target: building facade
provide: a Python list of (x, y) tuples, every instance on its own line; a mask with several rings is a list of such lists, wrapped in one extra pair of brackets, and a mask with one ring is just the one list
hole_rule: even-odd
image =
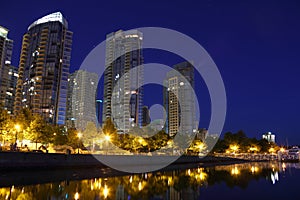
[(143, 37), (142, 33), (136, 30), (128, 31), (124, 32), (121, 30), (107, 35), (106, 44), (106, 59), (105, 64), (106, 68), (104, 76), (103, 114), (102, 118), (104, 122), (108, 118), (112, 118), (116, 125), (119, 131), (125, 133), (129, 131), (130, 127), (135, 126), (141, 126), (141, 116), (142, 96), (143, 92), (141, 88), (136, 87), (143, 82), (143, 71), (142, 67), (132, 71), (129, 73), (132, 68), (143, 65), (142, 42)]
[(102, 118), (103, 104), (103, 100), (101, 99), (97, 99), (96, 102), (96, 115), (99, 125), (102, 126), (102, 122), (103, 122)]
[(3, 109), (7, 110), (8, 113), (11, 114), (13, 113), (13, 107), (15, 95), (16, 81), (18, 76), (17, 69), (17, 68), (11, 65), (12, 52), (13, 48), (13, 40), (8, 39), (8, 33), (9, 31), (5, 28), (0, 26), (0, 105)]
[(88, 122), (92, 122), (96, 125), (98, 124), (97, 120), (96, 111), (96, 101), (97, 91), (98, 75), (95, 73), (88, 72), (84, 70), (78, 70), (70, 75), (68, 81), (69, 81), (68, 88), (68, 94), (66, 123), (67, 127), (75, 128), (82, 131), (85, 130), (86, 126)]
[(19, 77), (17, 82), (15, 103), (14, 104), (14, 109), (17, 114), (22, 108), (27, 108), (31, 109), (33, 113), (41, 114), (48, 122), (61, 125), (65, 123), (68, 78), (71, 54), (72, 37), (73, 33), (68, 30), (68, 23), (60, 12), (56, 12), (48, 15), (37, 20), (30, 25), (27, 32), (23, 36), (22, 46), (19, 65)]
[[(4, 65), (10, 65), (11, 63), (12, 54), (13, 46), (13, 40), (11, 40), (7, 37), (8, 35), (9, 30), (1, 26), (0, 27), (0, 76), (1, 78), (2, 69)], [(1, 79), (0, 82), (1, 84)]]
[(142, 126), (146, 126), (150, 124), (151, 120), (150, 118), (150, 114), (149, 110), (147, 106), (143, 106), (142, 109)]
[(13, 114), (14, 112), (14, 104), (16, 87), (18, 76), (18, 68), (9, 64), (5, 64), (2, 68), (1, 80), (0, 91), (0, 105), (6, 110), (8, 114)]
[(266, 132), (268, 133), (264, 133), (262, 136), (262, 139), (264, 139), (268, 141), (269, 142), (275, 143), (275, 134), (274, 134), (270, 132)]
[(178, 133), (185, 134), (192, 134), (197, 128), (196, 118), (195, 111), (195, 99), (193, 91), (194, 87), (194, 69), (191, 63), (187, 62), (183, 62), (173, 66), (174, 70), (168, 72), (166, 77), (164, 81), (164, 107), (166, 111), (166, 121), (165, 130), (170, 136), (174, 136)]

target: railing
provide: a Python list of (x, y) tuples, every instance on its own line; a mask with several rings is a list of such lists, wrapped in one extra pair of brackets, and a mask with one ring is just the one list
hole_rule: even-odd
[(218, 153), (214, 155), (220, 157), (228, 157), (241, 159), (255, 161), (275, 161), (273, 160), (281, 161), (300, 161), (300, 159), (299, 154), (280, 154), (282, 153), (274, 154), (262, 154), (244, 153), (233, 154), (223, 153)]

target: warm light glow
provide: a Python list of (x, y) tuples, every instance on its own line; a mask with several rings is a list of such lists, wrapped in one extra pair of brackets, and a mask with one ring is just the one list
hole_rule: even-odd
[(238, 150), (238, 146), (236, 145), (234, 145), (230, 147), (231, 149), (235, 151)]
[(251, 172), (253, 173), (258, 172), (258, 167), (254, 166), (251, 167)]
[(77, 135), (79, 139), (82, 137), (82, 133), (80, 132), (79, 131)]
[(200, 152), (205, 149), (205, 147), (204, 143), (200, 143), (197, 147), (198, 148)]
[(105, 135), (105, 139), (106, 141), (110, 141), (111, 137), (109, 135)]
[(80, 195), (79, 194), (77, 191), (74, 196), (74, 198), (75, 200), (79, 200)]
[(191, 175), (191, 171), (192, 170), (188, 169), (188, 175)]
[(281, 147), (280, 150), (281, 152), (285, 152), (286, 151), (285, 148)]
[(140, 191), (143, 189), (142, 184), (143, 183), (139, 182), (138, 189)]
[(107, 198), (109, 193), (109, 189), (108, 189), (107, 185), (105, 185), (103, 191), (104, 198)]
[(275, 150), (272, 146), (269, 150), (270, 153), (274, 153), (275, 151)]
[(17, 125), (16, 123), (15, 128), (18, 133), (21, 129), (21, 126), (18, 124)]
[(282, 163), (282, 168), (284, 172), (286, 169), (286, 164), (284, 163)]
[(232, 168), (231, 173), (233, 175), (239, 175), (240, 173), (240, 172), (237, 167), (233, 167), (235, 168)]
[(131, 175), (129, 181), (131, 184), (132, 182), (133, 177)]
[(257, 153), (258, 149), (257, 147), (250, 147), (249, 149), (252, 153), (252, 151), (256, 151)]
[(172, 185), (173, 181), (172, 177), (168, 177), (168, 186)]
[(11, 188), (11, 192), (14, 192), (14, 184)]
[(229, 148), (233, 153), (235, 153), (239, 150), (239, 146), (237, 145), (230, 145)]

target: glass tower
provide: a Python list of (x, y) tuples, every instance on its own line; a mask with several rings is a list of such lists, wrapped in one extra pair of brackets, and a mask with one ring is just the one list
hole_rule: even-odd
[(97, 127), (98, 121), (97, 123), (96, 108), (95, 106), (96, 102), (97, 86), (98, 80), (98, 75), (95, 73), (88, 72), (84, 70), (78, 70), (69, 76), (68, 92), (67, 111), (67, 117), (66, 126), (75, 128), (78, 130), (85, 130), (88, 122), (93, 122)]
[(65, 123), (68, 78), (71, 54), (72, 36), (72, 32), (68, 30), (68, 23), (60, 12), (56, 12), (48, 15), (37, 20), (30, 25), (27, 32), (24, 34), (23, 39), (19, 65), (19, 77), (17, 82), (16, 95), (14, 106), (15, 113), (17, 113), (23, 108), (27, 108), (31, 109), (33, 113), (41, 114), (48, 122), (61, 125)]
[(167, 133), (171, 136), (175, 136), (178, 132), (182, 134), (192, 134), (196, 127), (195, 99), (193, 91), (194, 87), (194, 69), (192, 64), (188, 62), (183, 62), (173, 66), (174, 70), (168, 72), (166, 77), (164, 81), (164, 105), (166, 112), (166, 123), (165, 128)]
[(9, 31), (5, 28), (0, 26), (0, 105), (3, 109), (7, 110), (8, 113), (11, 114), (13, 113), (13, 106), (15, 94), (16, 81), (18, 76), (17, 71), (16, 73), (17, 68), (11, 65), (11, 61), (13, 46), (13, 40), (8, 39), (7, 35)]
[(106, 68), (104, 76), (103, 117), (103, 122), (108, 118), (112, 118), (116, 124), (119, 131), (125, 133), (129, 131), (130, 127), (141, 125), (142, 87), (138, 88), (138, 85), (142, 85), (143, 77), (143, 68), (141, 67), (131, 71), (131, 69), (143, 65), (142, 46), (142, 41), (143, 37), (142, 33), (136, 30), (126, 31), (124, 32), (121, 30), (107, 35), (106, 44)]

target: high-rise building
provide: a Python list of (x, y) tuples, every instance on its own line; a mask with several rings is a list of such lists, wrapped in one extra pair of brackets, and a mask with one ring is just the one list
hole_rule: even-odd
[(99, 125), (102, 126), (102, 116), (103, 104), (103, 100), (101, 99), (97, 99), (96, 102), (96, 115)]
[(142, 109), (142, 126), (148, 126), (146, 125), (150, 124), (151, 120), (150, 118), (150, 114), (149, 110), (147, 106), (143, 106)]
[(106, 44), (106, 68), (104, 77), (103, 114), (103, 122), (108, 118), (113, 118), (113, 120), (117, 125), (119, 132), (128, 132), (131, 126), (141, 126), (142, 88), (137, 88), (143, 81), (143, 67), (137, 69), (139, 70), (134, 70), (129, 73), (130, 70), (135, 67), (143, 64), (142, 43), (143, 36), (141, 32), (134, 30), (124, 32), (121, 30), (107, 35)]
[(78, 70), (69, 76), (68, 92), (67, 111), (66, 124), (68, 127), (72, 127), (81, 130), (85, 129), (88, 122), (92, 122), (97, 126), (96, 107), (97, 86), (98, 80), (98, 75), (95, 73), (88, 72), (84, 70)]
[(68, 78), (71, 54), (72, 37), (73, 33), (68, 30), (68, 24), (66, 20), (60, 12), (56, 12), (43, 17), (35, 21), (28, 27), (28, 31), (24, 34), (23, 39), (19, 65), (19, 77), (17, 82), (16, 95), (14, 107), (15, 112), (17, 113), (23, 108), (27, 108), (31, 109), (33, 113), (41, 114), (48, 122), (61, 125), (65, 123)]
[(16, 87), (18, 76), (18, 68), (9, 64), (5, 64), (2, 68), (2, 73), (0, 79), (1, 79), (0, 90), (0, 106), (4, 107), (2, 108), (6, 110), (7, 110), (8, 114), (13, 114), (14, 103)]
[(9, 31), (5, 28), (1, 26), (0, 27), (0, 105), (3, 109), (7, 110), (8, 113), (11, 114), (13, 113), (13, 107), (15, 92), (17, 73), (15, 73), (16, 69), (15, 67), (11, 65), (11, 61), (13, 45), (13, 40), (8, 39), (8, 33)]
[(265, 133), (262, 135), (262, 139), (264, 139), (268, 141), (269, 142), (275, 143), (275, 134), (271, 133), (273, 132), (268, 132), (266, 133)]
[(193, 91), (194, 87), (194, 69), (191, 63), (187, 62), (183, 62), (173, 66), (174, 70), (168, 72), (166, 77), (164, 81), (164, 107), (166, 111), (166, 121), (165, 130), (171, 137), (178, 133), (185, 134), (192, 134), (196, 130), (195, 99)]
[[(1, 78), (2, 69), (4, 66), (5, 65), (10, 65), (11, 63), (12, 52), (13, 46), (13, 40), (8, 39), (8, 34), (9, 30), (1, 26), (0, 27), (0, 76)], [(0, 79), (0, 83), (1, 85), (1, 81)]]

